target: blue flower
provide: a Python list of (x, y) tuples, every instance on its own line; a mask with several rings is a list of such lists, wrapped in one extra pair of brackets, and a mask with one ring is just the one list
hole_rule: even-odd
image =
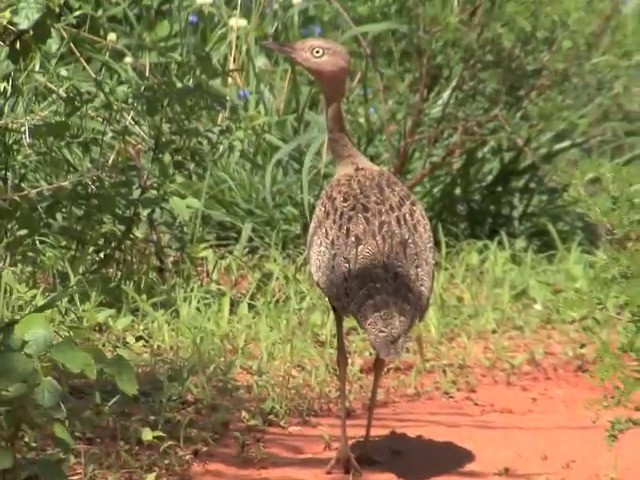
[(187, 18), (188, 23), (192, 25), (197, 25), (199, 21), (198, 15), (195, 13), (189, 13), (188, 17)]
[(238, 91), (237, 94), (238, 99), (243, 100), (248, 100), (250, 95), (250, 91), (247, 89), (242, 89)]
[(369, 114), (374, 115), (375, 115), (376, 112), (374, 107), (372, 105), (369, 109)]
[(309, 26), (302, 29), (301, 28), (301, 33), (303, 37), (310, 37), (319, 36), (323, 33), (322, 27), (317, 24), (314, 24)]

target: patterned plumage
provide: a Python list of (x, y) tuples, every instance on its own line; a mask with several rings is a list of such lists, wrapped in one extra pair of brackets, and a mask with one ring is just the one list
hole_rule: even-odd
[[(323, 93), (329, 147), (336, 163), (335, 177), (324, 189), (317, 203), (310, 226), (307, 241), (308, 259), (313, 280), (331, 304), (336, 323), (338, 376), (341, 412), (341, 430), (340, 447), (326, 469), (328, 474), (340, 463), (345, 473), (361, 473), (359, 462), (381, 462), (370, 450), (370, 436), (378, 386), (386, 361), (396, 359), (401, 355), (410, 329), (423, 318), (427, 311), (433, 287), (435, 258), (434, 243), (430, 224), (423, 210), (411, 193), (395, 176), (372, 163), (353, 145), (347, 133), (341, 107), (345, 91), (350, 61), (347, 51), (335, 42), (317, 38), (309, 38), (289, 44), (263, 42), (265, 47), (287, 57), (304, 68), (313, 76)], [(349, 447), (346, 428), (346, 373), (348, 360), (344, 338), (343, 319), (348, 316), (354, 317), (367, 334), (375, 353), (373, 384), (369, 403), (364, 448), (356, 460)]]
[(377, 354), (387, 361), (400, 357), (409, 329), (424, 317), (428, 307), (433, 283), (434, 248), (430, 225), (421, 207), (405, 186), (392, 174), (384, 170), (363, 168), (337, 177), (324, 189), (317, 203), (308, 234), (308, 251), (311, 274), (316, 284), (342, 317), (352, 316), (366, 332)]

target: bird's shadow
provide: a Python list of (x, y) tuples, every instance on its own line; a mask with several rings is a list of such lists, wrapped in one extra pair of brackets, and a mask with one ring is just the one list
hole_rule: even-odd
[[(363, 469), (388, 472), (403, 480), (424, 480), (452, 473), (464, 467), (475, 460), (473, 452), (453, 442), (428, 439), (420, 435), (412, 436), (392, 431), (384, 436), (370, 439), (370, 447), (373, 454), (382, 456), (383, 462), (369, 467), (363, 466)], [(364, 443), (361, 439), (352, 444), (352, 450), (356, 455), (363, 450)]]

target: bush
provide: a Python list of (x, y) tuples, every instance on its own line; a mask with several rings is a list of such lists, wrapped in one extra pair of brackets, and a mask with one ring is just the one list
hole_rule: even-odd
[(318, 96), (305, 75), (296, 70), (291, 77), (280, 60), (265, 57), (255, 44), (275, 28), (279, 39), (299, 38), (298, 30), (312, 23), (344, 25), (341, 38), (371, 46), (372, 57), (353, 47), (356, 77), (347, 106), (353, 137), (370, 158), (387, 165), (413, 185), (439, 227), (451, 238), (491, 238), (502, 234), (539, 240), (548, 222), (561, 232), (572, 232), (577, 224), (562, 200), (563, 187), (554, 177), (553, 161), (594, 142), (604, 147), (624, 139), (629, 65), (618, 30), (618, 12), (611, 5), (535, 4), (516, 6), (502, 2), (454, 10), (450, 1), (423, 7), (417, 2), (383, 3), (372, 9), (352, 4), (353, 20), (329, 5), (312, 3), (298, 8), (267, 2), (240, 2), (248, 27), (234, 29), (230, 11), (210, 4), (198, 7), (170, 2), (151, 2), (113, 7), (98, 1), (87, 5), (73, 2), (43, 6), (42, 2), (18, 2), (13, 25), (33, 29), (14, 32), (2, 54), (4, 59), (2, 142), (6, 153), (2, 200), (5, 248), (42, 265), (58, 263), (54, 253), (43, 254), (44, 242), (57, 252), (66, 251), (74, 271), (113, 268), (120, 271), (151, 252), (164, 264), (170, 252), (193, 255), (213, 245), (300, 245), (317, 193), (329, 171), (320, 160), (324, 141)]
[[(108, 357), (101, 349), (80, 347), (77, 340), (86, 340), (71, 327), (58, 327), (55, 331), (49, 314), (46, 303), (35, 307), (30, 313), (16, 312), (23, 317), (16, 321), (3, 321), (0, 327), (0, 471), (13, 470), (24, 476), (32, 475), (36, 478), (52, 479), (67, 478), (61, 465), (55, 456), (30, 455), (15, 459), (15, 452), (29, 452), (30, 442), (34, 437), (41, 442), (43, 433), (49, 433), (55, 446), (64, 454), (70, 454), (75, 441), (69, 431), (69, 421), (63, 399), (63, 388), (56, 378), (63, 369), (70, 374), (80, 374), (91, 380), (102, 378), (112, 378), (124, 394), (133, 395), (137, 393), (137, 379), (131, 363), (121, 353)], [(4, 298), (11, 298), (15, 302), (28, 304), (37, 299), (37, 293), (18, 283), (11, 269), (5, 269), (0, 276), (0, 308)]]

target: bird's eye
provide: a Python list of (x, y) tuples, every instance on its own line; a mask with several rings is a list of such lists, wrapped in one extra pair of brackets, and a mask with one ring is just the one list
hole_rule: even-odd
[(313, 47), (310, 51), (311, 55), (315, 58), (318, 59), (324, 56), (325, 52), (323, 48), (319, 47)]

